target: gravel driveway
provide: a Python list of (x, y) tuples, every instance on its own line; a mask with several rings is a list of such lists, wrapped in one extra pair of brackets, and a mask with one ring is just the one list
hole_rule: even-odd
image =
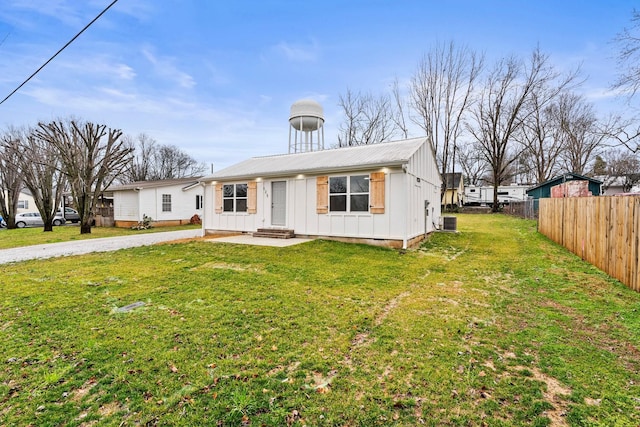
[(82, 240), (29, 246), (0, 250), (0, 264), (36, 259), (41, 259), (64, 256), (85, 254), (89, 253), (113, 251), (126, 248), (150, 245), (158, 243), (191, 238), (202, 237), (202, 229), (192, 229), (190, 230), (185, 230), (166, 232), (149, 233), (136, 235)]

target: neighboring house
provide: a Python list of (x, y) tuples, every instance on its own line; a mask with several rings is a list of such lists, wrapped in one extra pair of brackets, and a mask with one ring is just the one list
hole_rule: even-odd
[(443, 178), (446, 185), (446, 189), (442, 199), (441, 204), (443, 207), (450, 206), (456, 206), (461, 207), (464, 203), (464, 182), (462, 173), (446, 173)]
[[(16, 214), (28, 212), (38, 212), (38, 209), (34, 201), (34, 199), (31, 193), (27, 188), (23, 188), (20, 192), (18, 198), (17, 209), (15, 213)], [(5, 199), (7, 194), (5, 190)]]
[(18, 199), (17, 212), (15, 213), (34, 212), (38, 212), (38, 208), (35, 204), (34, 199), (30, 191), (26, 188), (21, 191)]
[(113, 194), (113, 204), (114, 226), (119, 227), (128, 227), (136, 225), (143, 220), (144, 216), (150, 217), (155, 226), (179, 225), (188, 223), (195, 214), (202, 218), (203, 212), (203, 187), (198, 182), (199, 176), (189, 178), (152, 181), (141, 181), (123, 185), (111, 186), (106, 191)]
[(602, 181), (602, 195), (606, 195), (608, 196), (625, 193), (634, 193), (640, 191), (640, 175), (636, 174), (632, 174), (625, 176), (596, 176), (595, 179)]
[(223, 231), (253, 233), (261, 229), (290, 229), (295, 235), (361, 242), (399, 248), (407, 248), (418, 243), (439, 224), (441, 179), (432, 148), (426, 138), (415, 138), (407, 140), (352, 147), (291, 154), (251, 158), (203, 178), (205, 206), (203, 229), (206, 234)]
[(590, 195), (597, 196), (601, 195), (601, 191), (602, 181), (577, 174), (567, 173), (566, 174), (556, 177), (528, 189), (527, 192), (528, 196), (534, 199), (557, 197), (585, 196)]

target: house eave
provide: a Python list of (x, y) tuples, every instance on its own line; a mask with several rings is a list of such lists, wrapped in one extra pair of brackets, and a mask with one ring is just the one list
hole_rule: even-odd
[(219, 176), (211, 176), (203, 178), (199, 182), (204, 183), (208, 183), (220, 181), (232, 181), (260, 179), (269, 179), (294, 177), (300, 175), (318, 175), (374, 170), (384, 168), (401, 168), (409, 163), (407, 161), (402, 161), (398, 162), (388, 162), (378, 163), (326, 168), (328, 167), (322, 167), (300, 170), (279, 171), (251, 174), (246, 174)]

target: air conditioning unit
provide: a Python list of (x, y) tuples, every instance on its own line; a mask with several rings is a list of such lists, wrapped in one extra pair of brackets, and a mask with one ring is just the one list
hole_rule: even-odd
[(457, 217), (449, 216), (443, 216), (445, 217), (441, 217), (441, 230), (446, 231), (457, 231)]

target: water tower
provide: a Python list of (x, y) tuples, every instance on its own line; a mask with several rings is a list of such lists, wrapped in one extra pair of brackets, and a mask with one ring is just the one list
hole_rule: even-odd
[(324, 150), (324, 131), (323, 127), (324, 121), (322, 106), (316, 101), (307, 99), (303, 99), (296, 102), (291, 106), (289, 124), (290, 122), (289, 137), (289, 153), (293, 153)]

